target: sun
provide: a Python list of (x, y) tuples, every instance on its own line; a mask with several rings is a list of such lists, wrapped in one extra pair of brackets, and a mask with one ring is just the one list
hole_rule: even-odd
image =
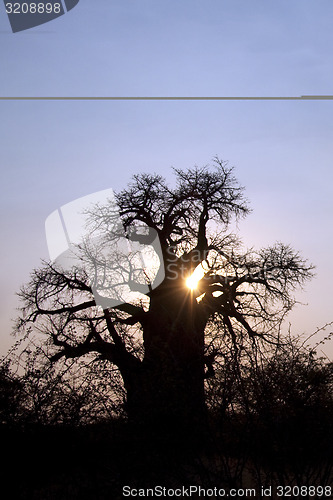
[(197, 279), (192, 275), (186, 279), (186, 286), (191, 290), (195, 290), (197, 288), (199, 280)]
[(195, 269), (191, 275), (186, 279), (186, 285), (189, 289), (193, 291), (194, 290), (198, 287), (198, 284), (205, 274), (205, 272), (202, 266), (202, 264), (199, 264)]

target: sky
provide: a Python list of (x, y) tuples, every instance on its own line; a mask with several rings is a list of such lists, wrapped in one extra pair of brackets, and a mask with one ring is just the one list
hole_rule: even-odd
[[(48, 215), (62, 205), (82, 196), (107, 188), (119, 190), (125, 187), (134, 173), (154, 172), (164, 175), (172, 185), (172, 169), (207, 165), (216, 154), (235, 168), (235, 174), (246, 190), (253, 212), (238, 226), (246, 245), (258, 248), (280, 241), (290, 244), (316, 265), (316, 276), (297, 297), (301, 303), (289, 317), (293, 332), (310, 334), (318, 327), (332, 321), (330, 279), (333, 273), (332, 250), (333, 100), (126, 100), (115, 101), (71, 100), (52, 101), (0, 100), (1, 278), (0, 316), (1, 327), (0, 352), (5, 352), (15, 339), (11, 335), (11, 319), (15, 318), (18, 302), (15, 294), (41, 260), (48, 258), (44, 224)], [(317, 2), (306, 0), (285, 1), (243, 0), (80, 0), (79, 4), (68, 13), (44, 25), (17, 33), (12, 33), (2, 2), (0, 6), (0, 97), (247, 97), (284, 97), (332, 94), (333, 3), (328, 0)], [(333, 357), (333, 346), (328, 343), (322, 348), (327, 356)]]

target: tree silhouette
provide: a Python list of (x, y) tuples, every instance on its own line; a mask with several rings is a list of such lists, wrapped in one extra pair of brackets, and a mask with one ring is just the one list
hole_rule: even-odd
[[(116, 196), (119, 211), (124, 231), (133, 242), (144, 240), (139, 227), (147, 226), (158, 235), (163, 263), (164, 279), (155, 288), (148, 272), (146, 286), (135, 301), (110, 306), (97, 301), (88, 272), (91, 249), (87, 244), (77, 249), (81, 254), (81, 262), (66, 270), (50, 262), (32, 273), (31, 281), (19, 292), (24, 303), (18, 329), (26, 328), (32, 322), (39, 331), (48, 336), (54, 362), (62, 358), (76, 358), (92, 353), (99, 359), (113, 364), (119, 369), (126, 392), (126, 410), (131, 420), (160, 428), (182, 429), (196, 427), (204, 422), (205, 416), (204, 380), (208, 377), (213, 377), (215, 360), (225, 342), (232, 346), (237, 357), (245, 336), (254, 347), (264, 342), (278, 342), (281, 321), (294, 304), (293, 291), (312, 276), (312, 267), (290, 246), (279, 243), (259, 251), (243, 250), (238, 238), (230, 231), (231, 224), (250, 213), (241, 188), (227, 164), (216, 158), (213, 166), (183, 170), (175, 169), (176, 186), (171, 189), (161, 176), (147, 174), (135, 175), (131, 184)], [(113, 217), (112, 209), (106, 205), (96, 208), (90, 215), (92, 231), (97, 227), (104, 229), (106, 236)]]

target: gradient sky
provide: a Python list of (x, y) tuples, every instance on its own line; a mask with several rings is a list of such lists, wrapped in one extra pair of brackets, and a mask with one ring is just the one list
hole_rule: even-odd
[[(216, 155), (235, 166), (238, 179), (245, 187), (254, 212), (238, 226), (247, 245), (258, 247), (281, 241), (291, 244), (317, 266), (317, 276), (297, 298), (308, 306), (298, 306), (290, 316), (293, 333), (311, 332), (332, 320), (330, 279), (333, 273), (332, 251), (333, 101), (0, 101), (1, 234), (1, 296), (0, 305), (1, 339), (0, 351), (4, 352), (12, 342), (10, 319), (15, 317), (15, 293), (41, 259), (48, 257), (44, 229), (45, 218), (56, 208), (79, 197), (110, 187), (117, 191), (125, 186), (133, 173), (145, 171), (163, 174), (172, 182), (172, 166), (179, 168), (207, 164)], [(81, 0), (73, 10), (48, 24), (16, 34), (12, 33), (3, 7), (0, 3), (0, 96), (288, 96), (332, 94), (333, 68), (333, 3), (329, 1), (200, 0)], [(333, 357), (333, 346), (326, 343), (323, 351)]]

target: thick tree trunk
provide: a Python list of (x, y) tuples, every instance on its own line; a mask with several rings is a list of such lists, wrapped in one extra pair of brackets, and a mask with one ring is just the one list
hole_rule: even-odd
[(170, 430), (174, 428), (187, 428), (200, 426), (203, 421), (205, 413), (203, 377), (198, 378), (196, 368), (193, 363), (181, 368), (172, 362), (164, 365), (160, 362), (143, 362), (141, 368), (133, 375), (133, 379), (127, 385), (127, 412), (131, 421), (156, 428), (166, 428)]
[(149, 315), (147, 322), (144, 326), (144, 338), (145, 356), (140, 368), (128, 378), (126, 385), (127, 393), (127, 409), (129, 418), (133, 421), (163, 432), (187, 432), (197, 431), (204, 425), (205, 417), (204, 380), (204, 325), (195, 315), (195, 305), (190, 292), (184, 296), (184, 289), (180, 294), (175, 290), (168, 290), (168, 294), (158, 294), (152, 297)]

